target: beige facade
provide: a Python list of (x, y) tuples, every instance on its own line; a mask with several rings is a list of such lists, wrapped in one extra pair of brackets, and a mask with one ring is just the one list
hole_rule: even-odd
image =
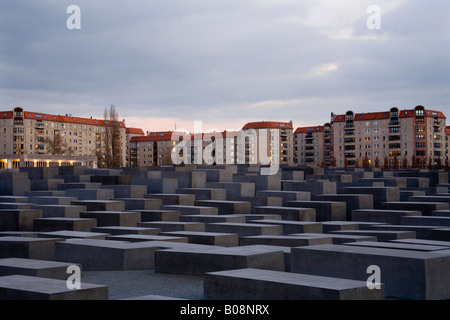
[[(292, 122), (267, 122), (263, 121), (261, 122), (252, 122), (245, 125), (242, 130), (246, 136), (245, 147), (245, 162), (252, 164), (268, 164), (267, 159), (274, 160), (272, 144), (275, 137), (271, 134), (271, 130), (275, 130), (278, 132), (279, 140), (279, 160), (281, 165), (294, 165), (294, 141), (293, 126)], [(267, 143), (265, 147), (260, 144), (263, 138)], [(256, 138), (249, 133), (253, 128)]]
[(324, 161), (324, 137), (324, 126), (316, 126), (314, 127), (309, 127), (297, 128), (294, 134), (294, 163), (302, 166), (306, 165), (311, 166), (319, 166), (323, 165)]
[[(0, 150), (0, 154), (6, 155), (10, 154), (23, 155), (53, 155), (87, 157), (95, 156), (105, 152), (107, 141), (107, 130), (113, 126), (109, 121), (87, 118), (74, 117), (70, 115), (54, 115), (25, 111), (21, 108), (17, 107), (12, 111), (0, 112), (0, 129), (1, 135)], [(126, 149), (127, 141), (124, 122), (115, 122), (119, 138), (118, 145), (120, 145), (120, 160), (123, 166), (126, 162)]]

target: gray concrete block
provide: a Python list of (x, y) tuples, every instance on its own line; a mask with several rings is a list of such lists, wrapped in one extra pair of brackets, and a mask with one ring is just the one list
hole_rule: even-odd
[(92, 218), (70, 218), (54, 217), (52, 218), (44, 218), (34, 219), (33, 228), (34, 231), (45, 232), (59, 231), (64, 230), (86, 232), (90, 232), (92, 227), (97, 227), (97, 220)]
[(22, 237), (8, 236), (0, 237), (0, 258), (8, 258), (12, 257), (29, 259), (48, 260), (53, 260), (54, 256), (54, 248), (55, 242), (60, 239), (50, 238)]
[(348, 221), (326, 221), (322, 222), (323, 231), (324, 233), (328, 233), (332, 231), (345, 230), (357, 230), (359, 229), (359, 225), (357, 223)]
[(255, 191), (262, 190), (281, 190), (281, 173), (279, 172), (274, 175), (262, 175), (258, 173), (241, 173), (233, 174), (233, 182), (239, 182), (254, 183)]
[(32, 209), (37, 209), (42, 211), (42, 218), (58, 217), (79, 218), (80, 214), (80, 212), (85, 211), (86, 211), (86, 207), (84, 206), (66, 205), (31, 205)]
[(330, 201), (290, 201), (286, 204), (290, 207), (313, 208), (316, 210), (316, 221), (322, 222), (323, 221), (337, 220), (338, 221), (342, 220), (346, 220), (346, 202)]
[[(450, 241), (450, 228), (441, 228), (432, 230), (431, 229), (430, 240), (446, 241)], [(450, 254), (450, 251), (447, 252)]]
[(402, 217), (409, 216), (419, 216), (423, 213), (420, 211), (413, 211), (412, 209), (415, 207), (411, 207), (411, 210), (405, 209), (404, 210), (386, 209), (370, 209), (354, 210), (352, 211), (351, 220), (357, 222), (374, 222), (381, 223), (400, 224)]
[(34, 219), (41, 218), (43, 215), (42, 210), (34, 209), (0, 209), (0, 231), (33, 231), (33, 223)]
[(234, 247), (239, 245), (239, 238), (238, 234), (230, 233), (203, 232), (195, 231), (171, 231), (169, 232), (161, 232), (161, 235), (173, 236), (184, 237), (188, 238), (189, 243), (201, 244), (215, 246), (230, 247)]
[(299, 234), (291, 234), (291, 236), (318, 236), (325, 237), (323, 236), (330, 237), (331, 239), (333, 244), (342, 244), (351, 242), (366, 241), (377, 241), (377, 240), (376, 236), (367, 236), (359, 235), (341, 234), (332, 233), (322, 234), (317, 234), (301, 233)]
[[(130, 234), (126, 234), (128, 235), (119, 235), (107, 236), (105, 240), (125, 241), (130, 242), (146, 242), (151, 241), (155, 243), (158, 242), (165, 242), (188, 243), (188, 238), (186, 237), (173, 236), (155, 235)], [(170, 248), (171, 246), (167, 244), (164, 248)]]
[(58, 190), (78, 189), (100, 189), (101, 185), (101, 183), (81, 182), (72, 182), (70, 183), (62, 183), (58, 185)]
[(205, 225), (205, 231), (209, 232), (230, 233), (237, 233), (241, 237), (245, 236), (262, 235), (283, 235), (283, 227), (280, 225), (260, 224), (252, 223), (210, 223)]
[(324, 181), (304, 181), (286, 180), (282, 180), (282, 190), (287, 191), (306, 191), (311, 193), (311, 195), (328, 194), (337, 194), (337, 189), (336, 182)]
[(321, 223), (306, 221), (297, 221), (275, 220), (264, 219), (262, 220), (253, 220), (249, 221), (250, 223), (263, 224), (279, 225), (283, 227), (283, 234), (286, 235), (296, 233), (322, 233), (322, 225)]
[(307, 191), (294, 191), (264, 190), (260, 190), (256, 192), (256, 197), (264, 196), (281, 197), (282, 199), (282, 206), (286, 205), (287, 201), (302, 200), (307, 201), (311, 200), (311, 193)]
[(145, 198), (154, 199), (158, 199), (162, 201), (162, 205), (180, 205), (193, 206), (195, 201), (195, 195), (191, 194), (162, 194), (159, 193), (155, 194), (148, 194), (144, 196)]
[(139, 212), (110, 211), (87, 211), (79, 213), (81, 218), (96, 219), (98, 227), (111, 226), (117, 226), (136, 227), (141, 220)]
[(128, 210), (132, 212), (137, 212), (141, 213), (141, 222), (154, 221), (179, 221), (180, 215), (181, 217), (181, 212), (177, 210)]
[(385, 242), (379, 242), (361, 241), (359, 242), (346, 243), (345, 245), (351, 245), (365, 247), (394, 249), (405, 250), (422, 251), (426, 252), (444, 250), (448, 250), (450, 247), (433, 245), (413, 244), (407, 243)]
[(12, 275), (10, 276), (0, 277), (0, 296), (5, 300), (106, 300), (108, 297), (108, 286), (85, 283), (81, 283), (81, 289), (72, 290), (67, 288), (66, 280), (61, 280), (27, 276), (21, 275)]
[(450, 226), (450, 217), (430, 216), (404, 216), (406, 217), (402, 217), (401, 222), (402, 225), (411, 225), (428, 226), (445, 227)]
[(400, 198), (399, 189), (398, 187), (371, 187), (354, 186), (350, 187), (341, 187), (338, 191), (339, 194), (372, 194), (373, 198), (374, 208), (380, 208), (380, 203), (384, 202), (388, 202), (399, 201)]
[(60, 230), (62, 231), (42, 232), (38, 233), (37, 236), (39, 238), (47, 238), (70, 239), (90, 239), (105, 240), (106, 236), (110, 235), (108, 233), (86, 232), (80, 231)]
[(175, 205), (163, 205), (162, 204), (161, 209), (166, 210), (175, 210), (181, 212), (182, 215), (218, 215), (218, 209), (217, 207), (207, 206), (202, 206), (194, 205), (196, 206)]
[(226, 200), (226, 189), (210, 188), (181, 188), (177, 189), (177, 194), (192, 194), (195, 196), (195, 200)]
[(265, 248), (264, 246), (255, 246), (223, 247), (211, 246), (211, 248), (197, 249), (199, 248), (176, 248), (165, 250), (160, 250), (155, 252), (155, 271), (162, 273), (170, 273), (194, 275), (202, 275), (206, 273), (231, 269), (252, 268), (284, 271), (284, 252), (280, 249), (274, 249), (274, 247)]
[(159, 228), (162, 232), (175, 231), (197, 231), (201, 232), (205, 231), (205, 223), (199, 222), (182, 222), (164, 221), (166, 222), (158, 221), (153, 221), (151, 222), (142, 222), (138, 223), (138, 227), (155, 228)]
[(247, 201), (220, 200), (200, 200), (195, 202), (196, 207), (197, 206), (216, 207), (219, 215), (224, 214), (251, 214), (251, 203)]
[(367, 267), (373, 265), (378, 265), (381, 271), (381, 282), (385, 284), (386, 296), (402, 299), (415, 299), (419, 300), (432, 299), (448, 299), (450, 295), (450, 255), (443, 253), (446, 251), (424, 252), (381, 248), (359, 247), (347, 245), (321, 245), (292, 248), (291, 261), (292, 272), (351, 279), (364, 281), (368, 280)]
[(439, 202), (427, 202), (410, 201), (406, 202), (387, 202), (381, 203), (381, 209), (394, 210), (413, 210), (420, 211), (422, 215), (426, 216), (430, 216), (432, 211), (439, 210), (448, 210), (449, 203)]
[(259, 207), (254, 207), (253, 212), (255, 214), (260, 214), (267, 215), (274, 214), (282, 216), (282, 220), (299, 221), (316, 221), (316, 208), (299, 208), (293, 207), (271, 206), (257, 206)]
[(162, 204), (162, 200), (160, 199), (138, 198), (115, 198), (115, 201), (123, 201), (125, 206), (125, 210), (129, 211), (136, 210), (159, 210)]
[(125, 202), (123, 201), (111, 200), (82, 200), (78, 201), (72, 201), (71, 204), (74, 205), (84, 206), (86, 207), (86, 211), (121, 211), (125, 210)]
[(325, 235), (319, 235), (321, 234), (313, 235), (314, 234), (302, 235), (301, 233), (296, 235), (270, 235), (252, 236), (242, 237), (239, 239), (239, 243), (241, 246), (246, 245), (253, 245), (258, 244), (265, 245), (278, 246), (293, 247), (313, 245), (326, 244), (332, 244), (332, 237)]
[(184, 215), (179, 217), (179, 221), (184, 222), (193, 222), (214, 223), (224, 222), (245, 223), (246, 221), (246, 216), (244, 215), (236, 215), (230, 214), (232, 215)]
[(55, 243), (55, 260), (58, 261), (79, 263), (83, 266), (83, 270), (125, 270), (148, 269), (154, 269), (155, 262), (154, 255), (155, 251), (161, 249), (161, 247), (150, 242), (132, 242), (108, 240), (74, 239), (68, 239), (64, 241)]
[(51, 205), (49, 204), (58, 205), (70, 205), (71, 201), (75, 201), (79, 200), (75, 197), (68, 197), (48, 196), (30, 196), (28, 197), (29, 201), (27, 202), (32, 203), (44, 205)]
[(102, 185), (101, 188), (104, 189), (110, 189), (114, 191), (113, 196), (114, 194), (114, 198), (144, 198), (144, 197), (147, 193), (147, 188), (146, 186), (138, 185)]
[(31, 201), (28, 201), (28, 197), (26, 196), (19, 196), (5, 195), (1, 195), (0, 198), (0, 203), (4, 203), (8, 202), (15, 203), (27, 203)]
[[(31, 259), (17, 258), (4, 258), (0, 260), (0, 277), (12, 275), (22, 275), (36, 277), (56, 279), (62, 280), (66, 280), (71, 275), (67, 273), (67, 268), (72, 264), (63, 262), (59, 262), (42, 260)], [(76, 264), (81, 270), (82, 265)]]
[(210, 273), (205, 274), (204, 290), (206, 299), (223, 300), (235, 299), (242, 300), (371, 300), (373, 299), (380, 300), (384, 299), (385, 293), (385, 287), (383, 283), (380, 290), (370, 290), (364, 281), (360, 281), (345, 279), (317, 276), (304, 274), (247, 268), (245, 269), (230, 270)]
[(416, 234), (416, 238), (419, 239), (429, 239), (431, 234), (431, 231), (437, 227), (433, 226), (424, 226), (404, 225), (372, 225), (374, 226), (370, 226), (365, 230), (381, 230), (390, 231), (394, 230), (399, 231), (414, 231)]
[(205, 184), (207, 188), (213, 188), (226, 189), (227, 200), (236, 200), (242, 197), (255, 197), (255, 183), (249, 182), (209, 182)]
[(66, 189), (64, 195), (64, 196), (69, 197), (75, 197), (79, 200), (110, 200), (114, 198), (114, 190), (106, 189)]
[(377, 239), (377, 241), (386, 241), (398, 239), (411, 238), (416, 238), (416, 233), (413, 231), (404, 231), (392, 230), (388, 231), (384, 230), (344, 230), (342, 231), (331, 231), (330, 234), (339, 234), (354, 235), (371, 236), (375, 236)]
[(373, 209), (374, 205), (373, 204), (373, 194), (329, 194), (327, 195), (314, 195), (312, 198), (313, 201), (335, 201), (342, 202), (342, 201), (346, 203), (346, 220), (351, 220), (351, 214), (352, 210), (361, 209)]
[(158, 228), (153, 228), (135, 227), (113, 226), (108, 226), (104, 227), (96, 227), (91, 229), (91, 231), (97, 233), (101, 233), (111, 235), (137, 234), (146, 235), (155, 235), (159, 234), (161, 230)]

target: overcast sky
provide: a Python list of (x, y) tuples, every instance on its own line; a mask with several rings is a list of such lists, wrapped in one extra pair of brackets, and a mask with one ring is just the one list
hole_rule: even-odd
[[(179, 128), (192, 129), (194, 120), (203, 121), (203, 129), (238, 129), (247, 122), (264, 120), (293, 121), (295, 127), (322, 124), (330, 120), (330, 113), (385, 111), (394, 106), (404, 109), (420, 105), (450, 114), (450, 0), (201, 0), (0, 0), (0, 110), (10, 110), (17, 105), (31, 111), (102, 118), (105, 107), (114, 104), (121, 118), (125, 118), (127, 126), (135, 126), (151, 131)], [(81, 10), (81, 30), (69, 30), (65, 24), (70, 15), (66, 11), (69, 5), (78, 5)], [(369, 29), (367, 7), (375, 5), (381, 9), (381, 29)]]

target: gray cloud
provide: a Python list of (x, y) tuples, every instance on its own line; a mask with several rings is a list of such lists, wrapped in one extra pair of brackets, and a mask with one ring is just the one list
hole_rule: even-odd
[[(448, 93), (450, 68), (449, 22), (446, 14), (450, 6), (445, 0), (406, 0), (394, 9), (382, 14), (382, 30), (370, 30), (366, 28), (367, 13), (362, 11), (359, 18), (346, 26), (353, 29), (353, 35), (345, 39), (331, 38), (320, 29), (305, 22), (317, 5), (317, 1), (271, 1), (267, 0), (225, 1), (178, 0), (164, 1), (49, 1), (16, 0), (0, 2), (0, 104), (4, 110), (19, 104), (30, 110), (102, 116), (104, 106), (114, 103), (121, 117), (179, 117), (185, 119), (216, 120), (221, 118), (228, 121), (245, 118), (294, 120), (295, 124), (317, 124), (328, 121), (330, 112), (385, 110), (395, 105), (406, 109), (421, 103), (430, 108), (439, 108), (447, 113), (450, 101)], [(66, 7), (72, 4), (80, 5), (82, 13), (82, 30), (71, 31), (66, 28)]]

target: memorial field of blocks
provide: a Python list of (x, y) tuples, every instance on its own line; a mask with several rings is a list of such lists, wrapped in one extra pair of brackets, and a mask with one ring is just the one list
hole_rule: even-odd
[[(436, 300), (450, 299), (450, 192), (449, 173), (442, 170), (402, 170), (281, 167), (276, 175), (261, 175), (259, 166), (243, 165), (209, 166), (188, 165), (172, 167), (93, 169), (78, 167), (22, 168), (0, 173), (0, 299), (110, 299), (111, 289), (106, 285), (83, 282), (83, 272), (99, 271), (153, 270), (159, 274), (201, 277), (203, 283), (203, 299), (260, 300), (379, 299)], [(81, 268), (81, 289), (69, 288), (67, 284), (69, 265)], [(370, 266), (379, 268), (379, 283), (371, 283)], [(151, 292), (146, 299), (177, 299), (183, 297), (163, 297)], [(136, 293), (136, 299), (144, 299)]]

